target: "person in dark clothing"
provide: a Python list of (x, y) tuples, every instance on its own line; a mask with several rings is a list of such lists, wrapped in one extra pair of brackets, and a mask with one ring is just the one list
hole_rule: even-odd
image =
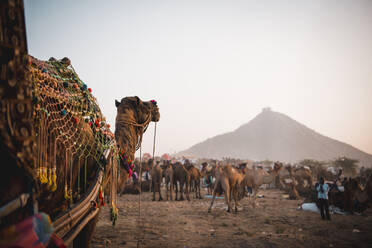
[(319, 202), (321, 216), (323, 220), (326, 218), (328, 219), (326, 220), (332, 220), (330, 219), (329, 208), (329, 204), (328, 197), (329, 187), (327, 183), (324, 183), (324, 179), (325, 178), (321, 177), (319, 182), (320, 183), (316, 185), (316, 190), (318, 193), (318, 204)]

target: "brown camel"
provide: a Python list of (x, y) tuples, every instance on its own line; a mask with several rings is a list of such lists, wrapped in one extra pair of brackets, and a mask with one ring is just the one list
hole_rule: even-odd
[(253, 202), (254, 206), (256, 205), (255, 201), (258, 190), (259, 187), (264, 184), (270, 184), (275, 181), (278, 175), (279, 169), (280, 171), (281, 167), (279, 164), (278, 166), (274, 166), (274, 170), (270, 171), (270, 173), (269, 173), (262, 169), (247, 169), (246, 172), (244, 180), (244, 185), (252, 188), (253, 192)]
[[(47, 213), (55, 224), (60, 216), (69, 215), (69, 221), (63, 229), (59, 228), (54, 230), (61, 238), (65, 239), (66, 245), (72, 244), (77, 247), (90, 247), (89, 243), (95, 227), (101, 207), (105, 204), (103, 191), (99, 185), (110, 188), (108, 184), (113, 174), (113, 159), (117, 154), (115, 141), (92, 94), (81, 81), (71, 67), (69, 59), (42, 61), (27, 55), (21, 61), (28, 61), (27, 65), (17, 68), (18, 73), (28, 75), (24, 82), (19, 78), (20, 83), (13, 87), (10, 95), (3, 83), (0, 88), (3, 104), (9, 104), (8, 112), (2, 113), (3, 117), (0, 121), (0, 159), (3, 163), (3, 172), (0, 176), (0, 206), (3, 206), (23, 194), (29, 194), (31, 200), (27, 202), (27, 207), (16, 210), (8, 216), (1, 219), (0, 229), (18, 223), (25, 218), (35, 214), (33, 210)], [(87, 196), (89, 191), (95, 184), (97, 190), (92, 195), (97, 204), (92, 207)], [(68, 232), (73, 228), (77, 228), (76, 224), (81, 225), (77, 235), (68, 237)], [(105, 171), (106, 176), (100, 183), (98, 180), (101, 170)], [(70, 209), (79, 210), (70, 216)], [(18, 101), (9, 100), (12, 96), (17, 97)], [(77, 217), (81, 214), (81, 218), (77, 224)], [(108, 158), (102, 151), (108, 151)], [(91, 214), (92, 219), (84, 218)], [(33, 208), (38, 204), (38, 210)]]
[(225, 201), (227, 205), (227, 212), (231, 211), (232, 207), (231, 202), (233, 196), (235, 204), (235, 212), (237, 212), (238, 202), (238, 195), (240, 188), (244, 186), (243, 184), (244, 180), (244, 174), (239, 173), (237, 169), (229, 165), (225, 166), (220, 166), (216, 167), (215, 172), (216, 180), (214, 184), (213, 196), (208, 212), (211, 212), (212, 207), (219, 187), (221, 187), (225, 195)]
[(162, 174), (162, 168), (161, 168), (159, 163), (155, 163), (157, 164), (153, 166), (150, 172), (151, 178), (151, 182), (153, 193), (153, 199), (151, 200), (155, 201), (155, 193), (158, 192), (159, 196), (159, 201), (163, 200), (162, 196), (161, 195), (161, 190)]
[[(173, 166), (173, 173), (174, 177), (173, 180), (176, 195), (175, 200), (178, 200), (178, 185), (179, 183), (180, 192), (180, 196), (179, 200), (183, 201), (184, 200), (183, 196), (183, 192), (185, 192), (187, 201), (190, 201), (189, 195), (190, 175), (186, 168), (180, 162), (176, 162)], [(185, 185), (185, 190), (184, 188)]]
[(166, 200), (170, 199), (171, 201), (173, 200), (173, 196), (174, 178), (174, 174), (173, 167), (170, 162), (169, 160), (163, 162), (163, 177), (165, 178), (166, 196)]
[(200, 182), (201, 174), (199, 170), (193, 166), (191, 166), (188, 170), (188, 171), (190, 175), (190, 186), (191, 184), (194, 188), (195, 194), (195, 198), (202, 199), (200, 191)]
[(115, 135), (116, 141), (120, 149), (121, 159), (121, 164), (119, 172), (120, 178), (119, 176), (118, 189), (119, 193), (123, 192), (125, 185), (128, 180), (132, 161), (134, 161), (134, 156), (135, 152), (139, 147), (142, 141), (142, 136), (150, 122), (158, 122), (160, 118), (159, 110), (156, 102), (154, 101), (143, 102), (136, 96), (132, 97), (126, 97), (119, 101), (115, 100), (115, 104), (117, 108), (116, 124)]
[(303, 184), (301, 185), (305, 186), (305, 180), (307, 184), (306, 185), (310, 188), (312, 187), (313, 183), (312, 173), (310, 169), (303, 167), (298, 168), (294, 168), (289, 166), (290, 167), (286, 167), (289, 172), (290, 176), (296, 180), (298, 184)]
[(292, 182), (292, 178), (289, 172), (289, 169), (290, 165), (284, 166), (286, 167), (280, 166), (283, 167), (279, 170), (278, 175), (278, 176), (275, 181), (275, 186), (280, 189), (288, 189), (288, 183), (286, 183), (290, 180), (288, 180), (289, 178)]
[(345, 183), (344, 190), (344, 206), (345, 210), (352, 212), (350, 213), (357, 212), (361, 212), (365, 209), (369, 199), (367, 187), (364, 191), (357, 180), (353, 178), (349, 178), (349, 180)]

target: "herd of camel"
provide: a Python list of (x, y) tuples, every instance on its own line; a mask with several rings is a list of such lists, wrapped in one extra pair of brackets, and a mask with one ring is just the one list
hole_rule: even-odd
[[(285, 166), (279, 162), (275, 162), (273, 167), (265, 168), (261, 166), (255, 166), (248, 168), (246, 163), (225, 163), (214, 160), (202, 163), (199, 169), (187, 159), (183, 163), (179, 162), (171, 163), (170, 159), (155, 162), (151, 159), (142, 163), (142, 170), (150, 175), (149, 179), (150, 189), (153, 193), (153, 201), (156, 201), (156, 193), (158, 193), (158, 201), (163, 200), (160, 188), (163, 183), (165, 186), (166, 200), (184, 200), (184, 193), (187, 200), (191, 200), (189, 195), (192, 190), (195, 194), (195, 198), (202, 198), (200, 191), (201, 183), (207, 187), (208, 194), (213, 195), (208, 211), (210, 212), (213, 206), (216, 196), (224, 194), (228, 213), (233, 209), (237, 212), (240, 199), (245, 196), (249, 196), (253, 206), (257, 206), (255, 200), (259, 188), (263, 185), (270, 185), (286, 191), (289, 195), (289, 199), (300, 199), (300, 196), (311, 198), (314, 194), (315, 190), (314, 184), (319, 178), (315, 171), (307, 167), (299, 167)], [(330, 173), (322, 174), (331, 185), (332, 192), (330, 192), (331, 198), (344, 208), (352, 211), (355, 200), (363, 203), (367, 202), (372, 203), (372, 181), (371, 177), (365, 182), (364, 189), (356, 179), (341, 180), (342, 170), (339, 170), (339, 173), (335, 174)], [(340, 192), (340, 187), (334, 187), (341, 184), (345, 187), (345, 191)], [(138, 171), (139, 164), (137, 160), (135, 166)], [(172, 197), (175, 192), (175, 198)]]

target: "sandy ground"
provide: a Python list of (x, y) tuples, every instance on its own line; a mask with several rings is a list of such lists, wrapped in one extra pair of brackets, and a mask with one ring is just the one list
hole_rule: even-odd
[(194, 198), (194, 194), (190, 195), (192, 201), (152, 201), (152, 194), (148, 192), (142, 194), (141, 208), (143, 219), (142, 226), (139, 222), (138, 203), (139, 196), (126, 194), (119, 197), (118, 205), (119, 209), (119, 218), (114, 228), (111, 223), (109, 217), (109, 208), (105, 207), (101, 214), (92, 242), (92, 247), (146, 247), (271, 247), (372, 247), (372, 209), (368, 209), (364, 216), (332, 214), (332, 221), (323, 221), (318, 213), (298, 210), (298, 206), (302, 201), (290, 200), (283, 198), (284, 193), (275, 189), (260, 190), (264, 197), (257, 199), (258, 205), (254, 209), (248, 197), (240, 200), (241, 208), (237, 214), (225, 212), (226, 208), (223, 199), (217, 199), (211, 213), (206, 212), (211, 200), (206, 198), (200, 200)]

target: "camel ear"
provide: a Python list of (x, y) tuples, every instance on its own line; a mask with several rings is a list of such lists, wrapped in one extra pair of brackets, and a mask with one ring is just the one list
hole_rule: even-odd
[(136, 102), (138, 107), (138, 105), (139, 105), (141, 101), (139, 97), (137, 96), (135, 96)]
[(120, 104), (120, 102), (116, 100), (115, 101), (115, 105), (117, 108)]

